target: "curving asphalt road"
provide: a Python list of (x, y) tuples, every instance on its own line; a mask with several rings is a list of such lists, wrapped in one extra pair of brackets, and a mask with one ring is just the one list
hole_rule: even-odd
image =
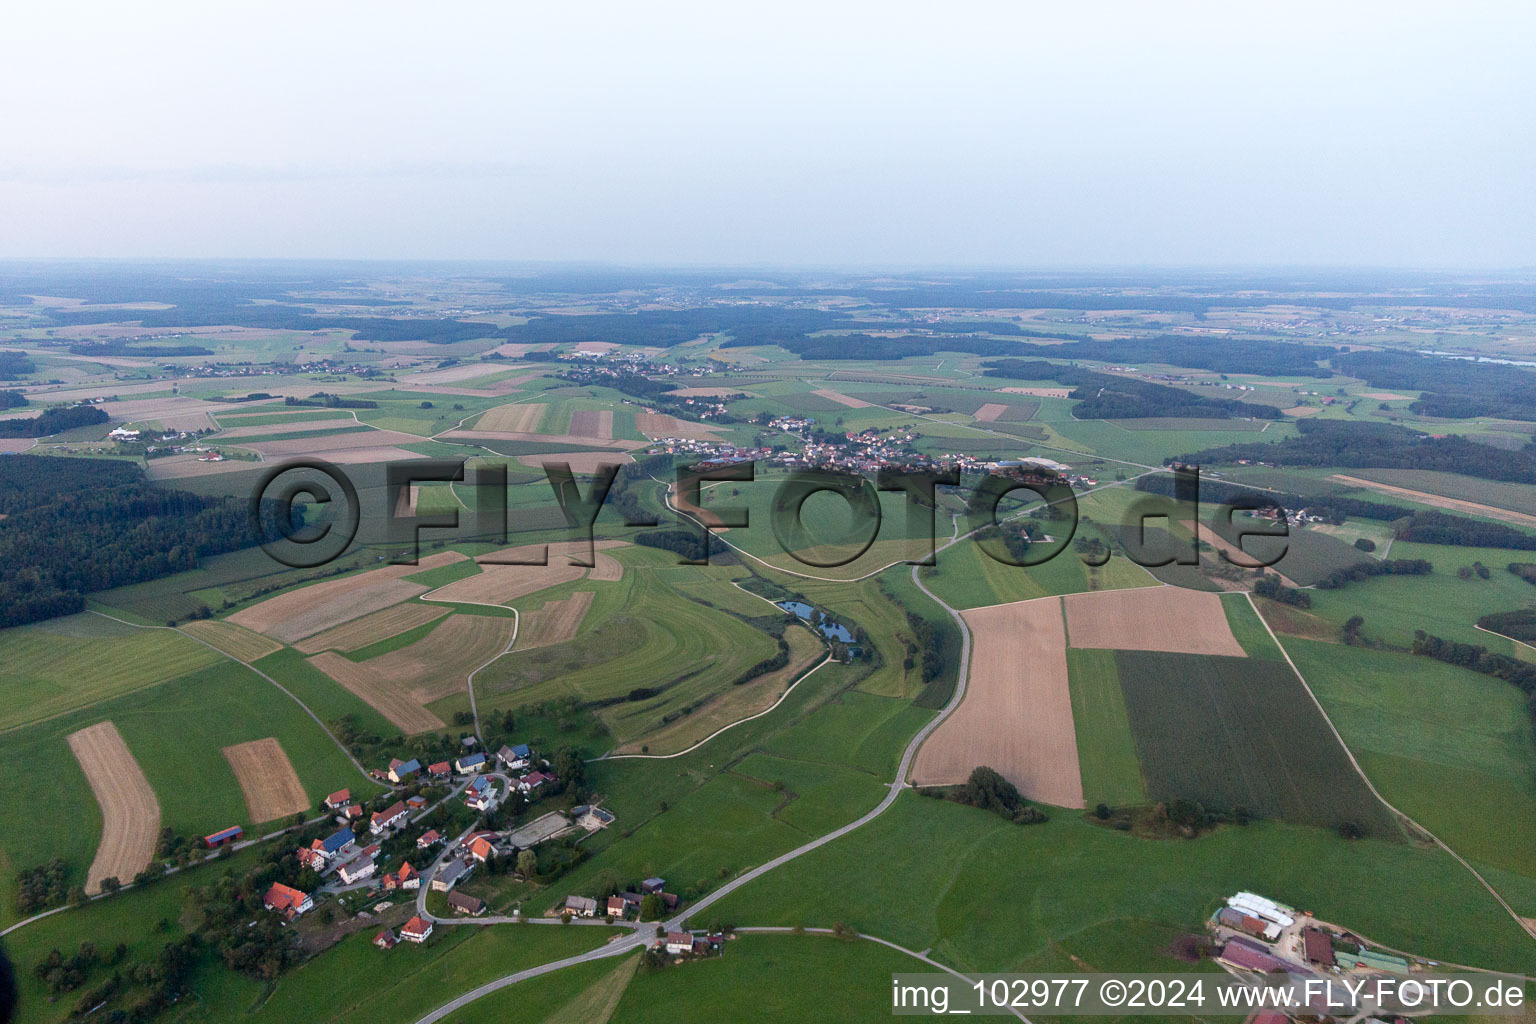
[[(914, 565), (911, 570), (914, 583), (953, 618), (961, 631), (962, 644), (955, 690), (950, 700), (938, 714), (920, 729), (905, 748), (894, 779), (888, 786), (888, 793), (874, 808), (856, 820), (781, 855), (733, 879), (692, 904), (687, 910), (657, 924), (663, 930), (676, 930), (685, 921), (752, 881), (865, 825), (887, 811), (907, 786), (906, 779), (917, 751), (923, 742), (962, 701), (966, 689), (971, 648), (971, 633), (959, 612), (943, 601), (923, 584), (918, 573), (920, 566)], [(489, 982), (457, 997), (420, 1019), (417, 1024), (432, 1024), (486, 995), (522, 981), (568, 966), (623, 954), (647, 946), (649, 939), (643, 929), (631, 936), (617, 938), (605, 946), (558, 961), (523, 970)], [(958, 515), (952, 515), (954, 536), (939, 549), (947, 548), (961, 540)], [(424, 872), (422, 889), (418, 897), (418, 912), (424, 912), (428, 879)], [(887, 942), (893, 948), (910, 952)]]

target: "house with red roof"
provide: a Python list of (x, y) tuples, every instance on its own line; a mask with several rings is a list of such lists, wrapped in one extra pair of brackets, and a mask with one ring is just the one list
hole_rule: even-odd
[(441, 841), (442, 837), (440, 833), (434, 829), (419, 837), (416, 844), (418, 848), (424, 850)]
[(413, 916), (400, 930), (400, 939), (418, 944), (425, 941), (431, 934), (433, 930), (433, 924), (419, 916)]
[(351, 802), (350, 788), (336, 791), (326, 797), (325, 802), (325, 806), (329, 809), (338, 809)]
[(451, 774), (452, 768), (451, 762), (447, 761), (440, 761), (432, 764), (428, 766), (428, 772), (432, 777), (437, 778), (445, 777)]
[(388, 950), (394, 947), (398, 941), (396, 936), (393, 931), (389, 929), (385, 929), (376, 935), (373, 940), (373, 944), (382, 949)]
[(469, 849), (470, 854), (476, 861), (484, 863), (492, 859), (496, 856), (495, 848), (487, 838), (481, 837), (474, 840)]
[(376, 835), (380, 835), (389, 829), (395, 827), (403, 822), (407, 814), (407, 808), (403, 801), (397, 801), (383, 811), (373, 813), (370, 822), (370, 831)]
[(286, 920), (292, 920), (301, 914), (313, 909), (313, 899), (311, 895), (281, 883), (274, 883), (263, 897), (263, 905), (267, 910), (282, 914)]

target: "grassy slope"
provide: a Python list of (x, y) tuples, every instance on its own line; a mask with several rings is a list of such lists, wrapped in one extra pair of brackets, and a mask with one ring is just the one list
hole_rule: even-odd
[(1424, 658), (1289, 638), (1286, 647), (1366, 771), (1387, 799), (1430, 829), (1466, 857), (1536, 878), (1536, 770), (1536, 738), (1520, 692), (1505, 682)]
[[(1466, 871), (1441, 852), (1367, 840), (1349, 843), (1324, 830), (1271, 823), (1224, 829), (1194, 840), (1149, 841), (1092, 825), (1080, 817), (1062, 814), (1043, 826), (1016, 826), (988, 813), (908, 794), (876, 822), (799, 860), (782, 880), (773, 876), (733, 894), (715, 909), (721, 919), (751, 923), (828, 925), (838, 920), (917, 950), (932, 947), (936, 956), (964, 970), (1008, 971), (1102, 923), (1150, 921), (1193, 931), (1229, 892), (1250, 888), (1348, 924), (1372, 939), (1438, 958), (1490, 967), (1529, 970), (1536, 965), (1536, 949)], [(1157, 950), (1138, 946), (1114, 955), (1088, 954), (1100, 970), (1144, 969)], [(854, 884), (876, 864), (887, 884)], [(1426, 903), (1441, 909), (1425, 914)]]
[(202, 644), (173, 631), (126, 628), (102, 619), (103, 626), (112, 632), (89, 636), (72, 636), (59, 630), (58, 620), (0, 631), (0, 664), (4, 665), (6, 699), (0, 714), (0, 731), (35, 722), (218, 663), (224, 657)]
[[(100, 832), (102, 818), (82, 772), (63, 737), (98, 721), (113, 720), (147, 777), (161, 805), (162, 824), (183, 833), (205, 834), (229, 825), (250, 826), (241, 790), (221, 750), (224, 746), (270, 736), (278, 738), (313, 801), (340, 786), (361, 781), (335, 745), (297, 705), (241, 666), (226, 662), (164, 684), (104, 702), (9, 735), (8, 754), (30, 767), (13, 778), (9, 798), (0, 807), (0, 835), (8, 859), (17, 867), (29, 867), (55, 856), (63, 856), (80, 879), (93, 856)], [(54, 808), (45, 818), (32, 813), (39, 806)]]

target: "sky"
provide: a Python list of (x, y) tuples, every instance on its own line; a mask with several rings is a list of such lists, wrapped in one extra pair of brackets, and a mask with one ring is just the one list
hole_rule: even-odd
[(0, 257), (198, 257), (572, 260), (677, 265), (953, 267), (1240, 266), (1536, 267), (1536, 5), (1512, 3), (985, 3), (947, 2), (589, 3), (323, 4), (21, 4), (7, 11), (8, 46), (0, 77)]

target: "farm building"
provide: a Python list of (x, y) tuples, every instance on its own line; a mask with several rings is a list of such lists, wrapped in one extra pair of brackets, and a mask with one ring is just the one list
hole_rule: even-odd
[(1228, 928), (1235, 930), (1273, 942), (1277, 940), (1282, 932), (1280, 926), (1245, 913), (1233, 907), (1224, 907), (1217, 914), (1218, 923)]
[(1275, 956), (1259, 945), (1240, 938), (1234, 938), (1224, 945), (1218, 959), (1224, 963), (1237, 968), (1266, 973), (1275, 971), (1305, 973), (1299, 966)]
[(440, 761), (432, 764), (428, 766), (428, 774), (437, 779), (451, 774), (452, 766), (449, 761)]
[(456, 771), (461, 774), (468, 774), (483, 771), (487, 760), (483, 753), (474, 753), (458, 758), (455, 763)]
[(1292, 926), (1295, 920), (1295, 910), (1250, 892), (1239, 892), (1227, 900), (1228, 906), (1247, 914), (1273, 922), (1283, 928)]
[(478, 916), (484, 913), (486, 908), (484, 901), (460, 892), (450, 892), (445, 900), (455, 913), (473, 916)]
[(547, 783), (554, 782), (556, 777), (550, 774), (540, 771), (534, 771), (517, 779), (517, 785), (520, 792), (528, 794)]
[(433, 928), (432, 922), (423, 919), (419, 916), (414, 916), (401, 928), (400, 938), (406, 941), (417, 943), (423, 942), (432, 934)]
[(1314, 928), (1308, 928), (1303, 931), (1302, 935), (1306, 960), (1310, 963), (1326, 966), (1333, 966), (1335, 962), (1335, 956), (1329, 936), (1321, 930)]
[(405, 802), (410, 810), (419, 810), (425, 808), (428, 804), (427, 798), (419, 795), (409, 797)]
[(651, 877), (642, 881), (640, 889), (642, 894), (658, 893), (665, 889), (665, 879), (658, 877)]
[(398, 940), (394, 932), (389, 929), (385, 929), (376, 935), (373, 940), (373, 944), (382, 949), (391, 949), (397, 944)]
[(243, 834), (243, 829), (239, 826), (233, 826), (205, 837), (205, 844), (210, 848), (215, 848), (237, 842)]
[(370, 821), (370, 830), (373, 834), (378, 835), (395, 826), (402, 823), (407, 813), (407, 809), (403, 801), (398, 801), (384, 810), (373, 814)]
[(274, 883), (263, 897), (263, 905), (267, 910), (279, 913), (290, 921), (313, 908), (313, 899), (311, 895), (280, 883)]
[(571, 813), (577, 824), (590, 831), (595, 831), (610, 824), (615, 820), (615, 816), (609, 812), (595, 806), (580, 805), (573, 807)]
[(1409, 974), (1409, 963), (1404, 959), (1396, 956), (1370, 951), (1361, 946), (1358, 953), (1337, 952), (1336, 957), (1337, 964), (1347, 970), (1355, 968), (1381, 971), (1396, 974)]
[(338, 876), (343, 883), (349, 885), (373, 876), (376, 870), (375, 857), (379, 849), (379, 845), (375, 844), (364, 849), (354, 858), (338, 868)]
[(595, 917), (597, 910), (597, 902), (596, 898), (574, 895), (567, 895), (564, 904), (564, 910), (583, 917)]

